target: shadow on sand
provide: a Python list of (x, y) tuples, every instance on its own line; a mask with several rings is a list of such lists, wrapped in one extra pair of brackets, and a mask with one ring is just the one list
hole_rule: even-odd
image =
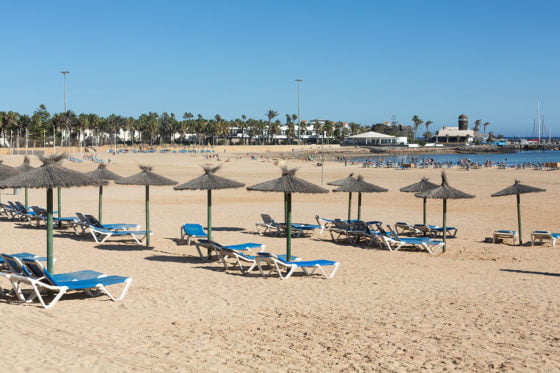
[(543, 272), (531, 271), (522, 270), (506, 269), (500, 269), (500, 271), (516, 273), (529, 274), (540, 275), (547, 276), (560, 277), (560, 273)]

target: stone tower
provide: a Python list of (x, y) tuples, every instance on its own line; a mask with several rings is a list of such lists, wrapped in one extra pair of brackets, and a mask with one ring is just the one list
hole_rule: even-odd
[(465, 114), (461, 114), (458, 118), (458, 126), (459, 130), (468, 130), (468, 118)]

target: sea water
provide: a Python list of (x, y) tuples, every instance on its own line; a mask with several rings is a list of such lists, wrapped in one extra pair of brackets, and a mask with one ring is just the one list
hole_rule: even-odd
[(442, 163), (451, 162), (455, 164), (460, 161), (464, 160), (468, 160), (472, 163), (476, 163), (483, 164), (487, 161), (494, 163), (502, 163), (510, 165), (533, 164), (540, 164), (546, 162), (560, 162), (560, 150), (549, 150), (547, 151), (525, 151), (514, 153), (484, 153), (462, 154), (447, 154), (407, 155), (400, 156), (392, 155), (373, 155), (365, 157), (353, 158), (350, 161), (359, 162), (388, 162), (386, 161), (397, 162), (410, 163), (413, 157), (416, 162), (422, 162), (423, 159), (432, 159), (436, 162)]

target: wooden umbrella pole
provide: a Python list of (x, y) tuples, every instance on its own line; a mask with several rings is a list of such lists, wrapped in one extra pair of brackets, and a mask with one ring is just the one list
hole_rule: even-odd
[(61, 189), (59, 186), (57, 189), (57, 194), (58, 212), (57, 210), (59, 220), (58, 223), (58, 227), (60, 228), (62, 223), (60, 219), (62, 215), (62, 206), (61, 193)]
[(518, 225), (519, 239), (519, 245), (521, 245), (523, 244), (522, 239), (522, 221), (521, 217), (520, 200), (520, 194), (516, 194), (517, 204)]
[(61, 191), (61, 189), (59, 186), (57, 189), (57, 197), (58, 209), (57, 214), (58, 212), (58, 218), (60, 219), (62, 215), (60, 214), (62, 214), (61, 209), (62, 211)]
[(98, 210), (98, 219), (101, 224), (102, 222), (102, 208), (103, 190), (103, 185), (100, 185), (99, 187), (99, 191)]
[(207, 203), (208, 201), (207, 208), (207, 219), (208, 239), (212, 241), (212, 192), (209, 188), (209, 190), (207, 190)]
[(351, 204), (352, 198), (352, 194), (350, 191), (349, 195), (348, 204), (348, 215), (347, 220), (350, 221), (351, 219)]
[(48, 188), (47, 191), (47, 230), (46, 228), (47, 234), (47, 270), (52, 274), (54, 274), (53, 244), (53, 192), (52, 188)]
[(286, 220), (287, 228), (287, 232), (286, 249), (287, 261), (291, 261), (291, 236), (292, 232), (291, 215), (291, 193), (285, 193), (286, 209), (287, 213)]
[(146, 229), (146, 246), (150, 246), (150, 235), (151, 237), (150, 230), (150, 221), (149, 214), (150, 216), (149, 200), (150, 196), (149, 195), (149, 185), (145, 185), (145, 199)]
[(446, 222), (447, 204), (447, 199), (443, 199), (443, 244), (444, 242), (443, 250), (444, 254), (446, 251)]
[(26, 212), (29, 206), (28, 205), (28, 189), (27, 187), (24, 189), (25, 193), (25, 206)]
[(357, 219), (360, 220), (361, 220), (361, 210), (362, 196), (362, 192), (358, 193), (358, 208)]
[(426, 221), (427, 220), (426, 217), (426, 212), (427, 198), (423, 198), (423, 225), (425, 226), (427, 224)]

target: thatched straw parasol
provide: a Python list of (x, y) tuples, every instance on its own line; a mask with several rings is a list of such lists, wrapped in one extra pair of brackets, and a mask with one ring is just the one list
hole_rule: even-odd
[(42, 166), (24, 173), (22, 173), (0, 182), (0, 187), (18, 188), (22, 187), (42, 189), (46, 189), (47, 211), (47, 267), (50, 272), (54, 274), (53, 261), (53, 188), (65, 188), (98, 185), (98, 181), (84, 174), (61, 166), (60, 163), (66, 156), (65, 154), (55, 154), (49, 157), (39, 157), (42, 162)]
[[(15, 168), (20, 172), (26, 172), (35, 169), (35, 167), (30, 166), (30, 160), (28, 156), (25, 156), (22, 164)], [(27, 210), (28, 206), (28, 188), (26, 187), (24, 188), (25, 194), (25, 207)]]
[(139, 167), (142, 171), (126, 178), (122, 178), (115, 181), (116, 184), (133, 185), (145, 185), (145, 203), (146, 225), (146, 230), (148, 233), (146, 237), (146, 246), (149, 246), (150, 242), (150, 237), (149, 200), (149, 189), (150, 185), (159, 186), (165, 186), (176, 185), (177, 182), (154, 173), (151, 166), (140, 165)]
[(239, 188), (245, 186), (245, 184), (229, 179), (215, 175), (215, 173), (222, 167), (220, 166), (214, 167), (211, 165), (202, 166), (204, 174), (183, 184), (174, 187), (175, 190), (207, 190), (207, 219), (208, 239), (212, 240), (212, 190), (222, 189)]
[[(9, 178), (18, 174), (19, 172), (17, 169), (3, 164), (3, 160), (0, 160), (0, 181)], [(1, 201), (1, 192), (0, 194), (0, 203)]]
[[(400, 189), (401, 192), (418, 193), (426, 192), (439, 186), (435, 183), (429, 182), (427, 177), (422, 177), (421, 181), (407, 186)], [(427, 198), (423, 198), (423, 224), (425, 225), (427, 224), (426, 215), (426, 204)]]
[(328, 190), (299, 178), (295, 176), (297, 169), (288, 169), (285, 165), (282, 168), (282, 177), (248, 187), (246, 189), (252, 191), (275, 192), (280, 192), (284, 193), (285, 214), (285, 219), (287, 230), (287, 237), (286, 246), (287, 260), (291, 261), (291, 233), (292, 229), (291, 218), (291, 193), (328, 193)]
[(521, 184), (519, 180), (515, 180), (515, 182), (513, 185), (491, 195), (493, 197), (516, 195), (517, 205), (518, 224), (519, 240), (519, 244), (522, 245), (522, 225), (520, 203), (520, 194), (540, 192), (545, 192), (545, 189), (538, 188)]
[(90, 176), (102, 183), (99, 186), (98, 211), (98, 218), (99, 222), (102, 222), (102, 211), (103, 189), (103, 183), (112, 180), (114, 181), (122, 178), (122, 177), (107, 169), (107, 165), (100, 163), (97, 169), (93, 171), (86, 173), (86, 175)]
[[(350, 173), (348, 177), (346, 178), (335, 180), (327, 183), (327, 185), (338, 186), (342, 186), (347, 180), (352, 179), (356, 179), (353, 177), (353, 173)], [(351, 220), (351, 210), (352, 196), (352, 192), (349, 192), (348, 205), (348, 220)]]
[[(388, 189), (369, 183), (364, 181), (361, 175), (356, 178), (351, 176), (346, 179), (339, 188), (335, 189), (334, 192), (347, 192), (351, 194), (353, 192), (358, 192), (358, 208), (357, 219), (361, 221), (361, 211), (362, 193), (372, 193), (387, 192)], [(350, 213), (347, 220), (351, 220)], [(351, 198), (349, 196), (349, 201)]]
[(424, 198), (443, 199), (443, 242), (444, 240), (443, 252), (447, 251), (446, 250), (446, 224), (447, 202), (448, 199), (461, 199), (474, 198), (475, 196), (458, 190), (450, 186), (447, 181), (446, 173), (443, 171), (441, 176), (442, 178), (442, 182), (440, 186), (430, 190), (424, 192), (416, 193), (415, 196), (420, 198)]

